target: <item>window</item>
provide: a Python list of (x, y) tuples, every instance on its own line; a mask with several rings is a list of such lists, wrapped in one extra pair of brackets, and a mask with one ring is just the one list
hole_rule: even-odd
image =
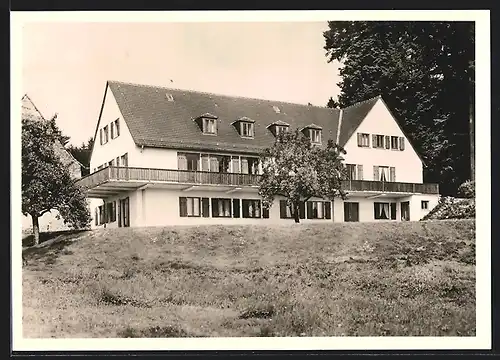
[(203, 118), (203, 133), (206, 134), (216, 134), (217, 129), (216, 126), (216, 119)]
[(399, 137), (395, 136), (391, 136), (391, 149), (394, 149), (399, 150)]
[(99, 221), (99, 225), (101, 225), (105, 223), (105, 210), (104, 205), (102, 205), (98, 207), (99, 217), (98, 215)]
[(231, 217), (231, 199), (216, 198), (212, 198), (212, 217)]
[(240, 133), (242, 137), (246, 137), (253, 138), (254, 136), (254, 124), (249, 122), (240, 122)]
[(125, 154), (121, 156), (121, 166), (126, 167), (128, 167), (128, 153), (125, 153)]
[(117, 119), (111, 123), (111, 139), (115, 139), (116, 138), (120, 135), (119, 120), (120, 119)]
[(309, 129), (309, 133), (311, 142), (315, 144), (320, 144), (321, 142), (321, 130), (317, 129)]
[(421, 209), (427, 210), (429, 207), (429, 201), (423, 200), (421, 202)]
[(180, 216), (183, 217), (200, 217), (201, 215), (201, 199), (198, 197), (181, 197), (179, 198), (179, 202)]
[(361, 147), (369, 147), (369, 134), (365, 133), (358, 133), (358, 146)]
[(116, 157), (115, 161), (116, 159), (116, 166), (120, 166), (120, 157), (118, 157), (120, 156)]
[(404, 143), (405, 138), (404, 137), (400, 137), (399, 140), (399, 147), (400, 151), (404, 151), (405, 147), (405, 141)]
[(114, 159), (108, 163), (108, 166), (114, 166)]
[(326, 201), (308, 201), (307, 204), (307, 218), (310, 219), (331, 219), (331, 203)]
[[(292, 208), (293, 207), (289, 205), (286, 200), (280, 200), (280, 218), (285, 219), (295, 218), (294, 217), (294, 212)], [(299, 218), (301, 219), (305, 219), (305, 202), (301, 201), (299, 204)]]
[(374, 202), (374, 218), (377, 220), (396, 220), (396, 203), (384, 203)]
[(372, 135), (373, 147), (374, 148), (384, 148), (384, 135)]
[(248, 157), (241, 157), (241, 173), (246, 174), (259, 174), (259, 160), (258, 158)]
[(356, 180), (357, 178), (356, 174), (357, 166), (354, 164), (346, 164), (347, 176), (347, 180)]
[(374, 169), (373, 180), (376, 181), (395, 182), (396, 180), (396, 176), (395, 167), (381, 166), (375, 166), (373, 167)]
[(355, 222), (359, 221), (359, 203), (357, 202), (344, 202), (344, 221), (347, 222)]
[(109, 138), (109, 128), (107, 124), (103, 129), (103, 144), (106, 144), (108, 142)]
[(275, 129), (276, 135), (279, 135), (280, 134), (288, 131), (288, 126), (280, 125), (276, 125)]
[(259, 200), (255, 200), (243, 199), (242, 202), (242, 212), (243, 218), (260, 218), (261, 216), (261, 201)]

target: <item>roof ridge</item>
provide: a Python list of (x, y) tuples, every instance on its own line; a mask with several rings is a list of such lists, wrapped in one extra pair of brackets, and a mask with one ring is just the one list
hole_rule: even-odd
[(339, 110), (336, 109), (314, 105), (296, 103), (288, 101), (276, 100), (271, 100), (259, 98), (237, 95), (230, 95), (211, 92), (196, 90), (179, 88), (162, 86), (158, 85), (151, 85), (135, 83), (122, 81), (112, 80), (108, 80), (109, 83), (114, 83), (145, 87), (150, 88), (158, 88), (168, 90), (184, 91), (188, 92), (209, 95), (220, 96), (230, 98), (244, 99), (251, 100), (265, 101), (270, 103), (275, 102), (284, 104), (295, 105), (301, 106), (309, 108), (313, 107), (314, 108), (334, 110)]
[(382, 96), (380, 94), (373, 97), (357, 102), (344, 108), (341, 109), (344, 110), (345, 110), (350, 108), (356, 106), (360, 105), (375, 99), (378, 98), (382, 98)]

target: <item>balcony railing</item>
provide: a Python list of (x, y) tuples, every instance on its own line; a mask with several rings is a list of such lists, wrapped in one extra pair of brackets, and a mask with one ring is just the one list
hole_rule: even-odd
[[(85, 177), (79, 180), (79, 184), (90, 189), (107, 182), (116, 181), (153, 182), (178, 183), (187, 184), (241, 186), (259, 186), (259, 175), (254, 174), (224, 173), (167, 169), (142, 168), (128, 167), (115, 167), (111, 166), (100, 170)], [(342, 189), (346, 191), (386, 192), (407, 193), (439, 194), (439, 184), (424, 183), (412, 183), (390, 182), (359, 180), (344, 180), (342, 183)]]

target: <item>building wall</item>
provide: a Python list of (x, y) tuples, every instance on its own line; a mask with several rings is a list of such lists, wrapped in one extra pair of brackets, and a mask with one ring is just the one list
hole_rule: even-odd
[(405, 151), (386, 149), (372, 148), (372, 141), (370, 135), (370, 147), (359, 147), (357, 141), (357, 133), (364, 133), (404, 137), (403, 133), (382, 100), (378, 100), (351, 138), (348, 141), (344, 147), (347, 153), (344, 156), (346, 163), (363, 165), (363, 180), (373, 180), (373, 166), (388, 166), (396, 168), (396, 182), (423, 183), (423, 165), (419, 157), (405, 137)]
[[(94, 172), (95, 168), (102, 165), (127, 153), (128, 157), (129, 166), (137, 165), (137, 161), (134, 160), (139, 150), (134, 141), (119, 109), (115, 99), (110, 89), (107, 89), (101, 116), (99, 122), (97, 131), (95, 135), (93, 148), (90, 161), (90, 168), (91, 172)], [(119, 118), (120, 135), (116, 138), (112, 140), (109, 136), (109, 140), (106, 144), (100, 145), (100, 129), (104, 128), (106, 125), (110, 126), (110, 123)]]
[[(227, 218), (181, 217), (179, 211), (179, 197), (185, 197), (245, 199), (260, 199), (256, 192), (240, 192), (228, 194), (222, 192), (208, 191), (194, 191), (184, 192), (177, 190), (154, 188), (147, 188), (126, 193), (119, 196), (106, 199), (106, 202), (119, 200), (128, 196), (130, 200), (130, 226), (200, 225), (209, 224), (273, 224), (295, 221), (291, 219), (280, 219), (279, 201), (283, 197), (276, 197), (275, 202), (269, 211), (269, 219), (259, 218)], [(392, 198), (388, 197), (371, 199), (360, 197), (351, 197), (345, 201), (359, 203), (359, 222), (401, 221), (401, 202), (410, 201), (410, 221), (418, 221), (437, 204), (439, 196), (435, 195), (413, 195), (405, 198)], [(374, 220), (374, 202), (396, 202), (396, 220)], [(301, 219), (300, 223), (319, 223), (344, 222), (344, 201), (336, 198), (331, 207), (332, 211), (332, 219)], [(92, 227), (104, 227), (104, 225), (95, 225), (95, 208), (104, 202), (100, 200), (93, 200), (91, 207), (93, 220)], [(421, 200), (429, 200), (429, 209), (421, 210)], [(107, 228), (118, 227), (118, 218), (115, 222), (106, 224)], [(310, 200), (322, 200), (317, 197)]]

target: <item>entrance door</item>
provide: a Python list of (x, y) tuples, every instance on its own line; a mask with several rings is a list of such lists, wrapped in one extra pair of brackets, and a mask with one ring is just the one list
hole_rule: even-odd
[(130, 226), (129, 213), (129, 199), (128, 197), (124, 199), (120, 199), (119, 204), (119, 227), (128, 227)]
[(355, 202), (345, 202), (344, 205), (344, 221), (347, 222), (358, 222), (359, 220), (359, 203)]
[(406, 202), (401, 202), (401, 220), (404, 221), (409, 221), (410, 219), (410, 205), (408, 201)]

